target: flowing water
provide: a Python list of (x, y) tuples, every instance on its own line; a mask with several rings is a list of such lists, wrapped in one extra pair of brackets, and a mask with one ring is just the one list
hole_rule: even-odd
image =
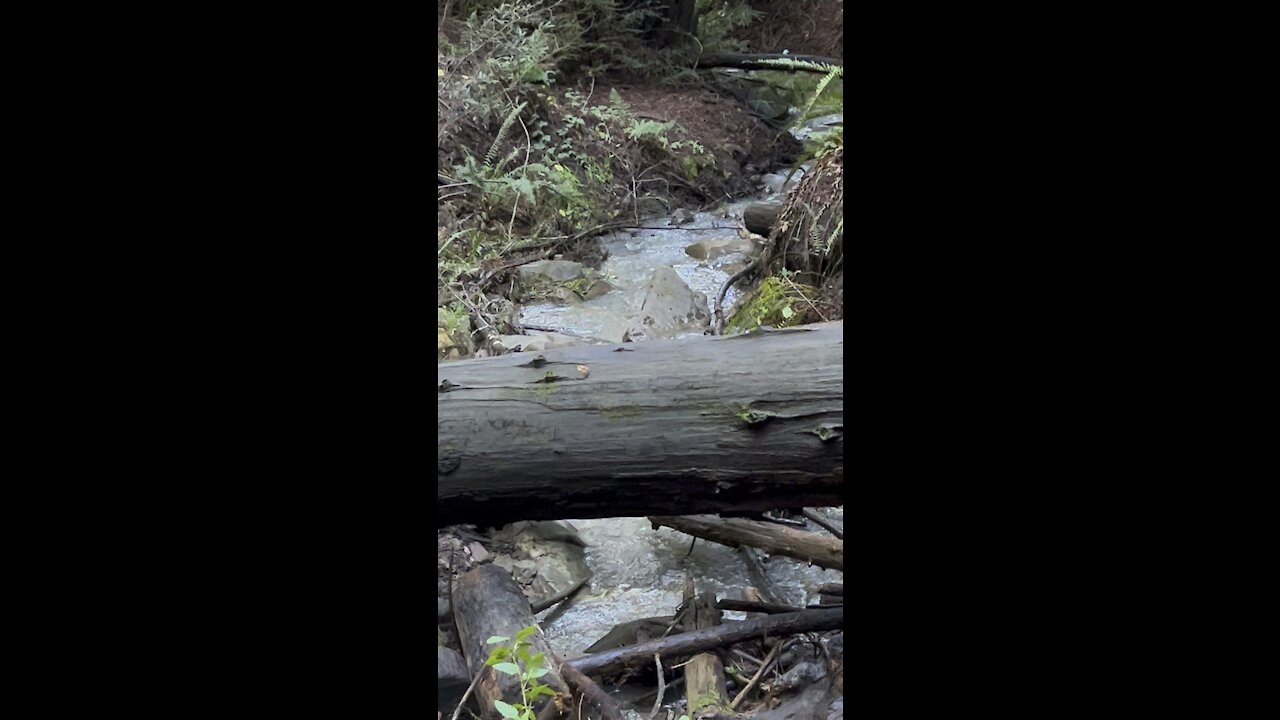
[[(670, 265), (691, 290), (706, 296), (709, 310), (714, 311), (715, 298), (728, 278), (748, 260), (742, 253), (735, 253), (707, 261), (698, 260), (686, 254), (685, 248), (694, 243), (736, 236), (743, 208), (757, 200), (753, 198), (733, 203), (715, 212), (695, 213), (692, 221), (676, 226), (669, 225), (671, 218), (665, 216), (641, 221), (640, 227), (627, 228), (598, 239), (609, 254), (600, 269), (603, 277), (615, 288), (597, 299), (567, 305), (548, 303), (525, 306), (520, 320), (527, 324), (548, 327), (578, 335), (595, 336), (602, 334), (607, 324), (618, 318), (631, 318), (640, 312), (648, 283), (656, 267)], [(729, 288), (723, 305), (727, 310), (738, 297), (737, 289)]]
[[(698, 592), (714, 591), (719, 598), (741, 599), (744, 587), (756, 586), (738, 550), (699, 539), (690, 554), (691, 536), (664, 527), (654, 531), (646, 518), (617, 518), (571, 521), (587, 544), (586, 561), (593, 574), (589, 587), (580, 592), (568, 610), (544, 630), (555, 652), (564, 657), (575, 658), (618, 624), (647, 617), (672, 615), (681, 602), (685, 575), (691, 572)], [(823, 583), (842, 583), (842, 572), (827, 570), (787, 557), (773, 556), (761, 564), (779, 599), (788, 604), (799, 605), (818, 603), (817, 587)], [(829, 508), (817, 511), (841, 524), (843, 520), (843, 509)], [(726, 618), (743, 619), (742, 613), (725, 612)], [(554, 611), (549, 609), (540, 619)]]

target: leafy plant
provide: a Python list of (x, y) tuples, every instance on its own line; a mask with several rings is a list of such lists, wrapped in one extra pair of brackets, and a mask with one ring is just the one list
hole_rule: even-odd
[(553, 689), (537, 680), (550, 672), (544, 653), (532, 654), (532, 645), (527, 641), (539, 630), (535, 624), (519, 631), (514, 639), (501, 636), (494, 636), (487, 639), (486, 644), (499, 646), (494, 648), (485, 663), (496, 671), (519, 678), (522, 702), (513, 705), (500, 700), (494, 702), (496, 708), (507, 720), (537, 720), (533, 704), (539, 697), (553, 697), (557, 694)]

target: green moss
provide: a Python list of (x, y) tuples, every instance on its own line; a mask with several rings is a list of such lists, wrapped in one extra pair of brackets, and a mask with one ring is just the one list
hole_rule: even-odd
[(793, 284), (777, 276), (768, 278), (744, 300), (743, 304), (725, 326), (730, 333), (753, 330), (762, 326), (777, 327), (789, 327), (799, 324), (810, 301), (818, 295), (817, 289), (801, 284)]
[(634, 407), (613, 407), (609, 408), (600, 408), (601, 416), (609, 420), (618, 420), (638, 416), (642, 414), (641, 409)]

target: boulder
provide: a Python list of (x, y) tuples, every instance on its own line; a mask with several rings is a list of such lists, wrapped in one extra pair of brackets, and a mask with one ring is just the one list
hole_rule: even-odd
[(754, 244), (748, 239), (734, 235), (725, 237), (701, 241), (689, 245), (685, 250), (686, 254), (700, 260), (713, 260), (730, 254), (737, 253), (748, 255), (754, 250)]
[(586, 277), (586, 270), (582, 264), (576, 262), (561, 260), (541, 260), (529, 263), (519, 267), (519, 273), (522, 280), (528, 280), (534, 277), (539, 276), (554, 282), (566, 282)]
[(700, 293), (694, 293), (685, 283), (671, 266), (658, 266), (650, 280), (640, 314), (631, 322), (629, 333), (632, 339), (663, 339), (705, 327), (709, 318), (706, 298)]

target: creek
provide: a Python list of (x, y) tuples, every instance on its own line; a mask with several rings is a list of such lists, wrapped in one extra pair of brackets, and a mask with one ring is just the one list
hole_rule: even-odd
[[(557, 655), (574, 658), (622, 622), (673, 614), (681, 602), (686, 572), (693, 576), (698, 592), (714, 591), (718, 597), (740, 599), (744, 589), (755, 584), (739, 551), (699, 539), (690, 553), (691, 536), (666, 528), (654, 529), (645, 517), (570, 521), (586, 543), (585, 560), (594, 577), (544, 631)], [(709, 260), (698, 260), (684, 251), (693, 243), (737, 236), (743, 210), (754, 201), (779, 199), (780, 178), (786, 178), (791, 168), (780, 168), (760, 180), (766, 187), (755, 196), (731, 202), (711, 211), (698, 212), (678, 226), (670, 216), (642, 219), (635, 226), (598, 238), (609, 255), (599, 270), (614, 289), (594, 299), (570, 304), (542, 303), (523, 307), (520, 322), (585, 337), (599, 336), (613, 319), (634, 317), (640, 311), (650, 279), (657, 267), (669, 264), (692, 291), (706, 296), (708, 309), (714, 314), (716, 297), (727, 279), (750, 259), (740, 251)], [(788, 557), (774, 556), (764, 562), (765, 573), (780, 601), (799, 606), (818, 602), (817, 588), (824, 583), (842, 582), (842, 572), (822, 569)], [(842, 115), (828, 115), (811, 120), (793, 131), (799, 139), (842, 119)], [(817, 511), (842, 525), (843, 508), (824, 508)], [(726, 312), (739, 297), (738, 289), (729, 288), (722, 306)], [(789, 185), (798, 183), (805, 170), (797, 168)], [(745, 619), (743, 613), (725, 612), (726, 619)], [(558, 610), (552, 608), (539, 616), (540, 621)], [(809, 521), (809, 530), (825, 533)], [(701, 331), (676, 335), (676, 340)]]

